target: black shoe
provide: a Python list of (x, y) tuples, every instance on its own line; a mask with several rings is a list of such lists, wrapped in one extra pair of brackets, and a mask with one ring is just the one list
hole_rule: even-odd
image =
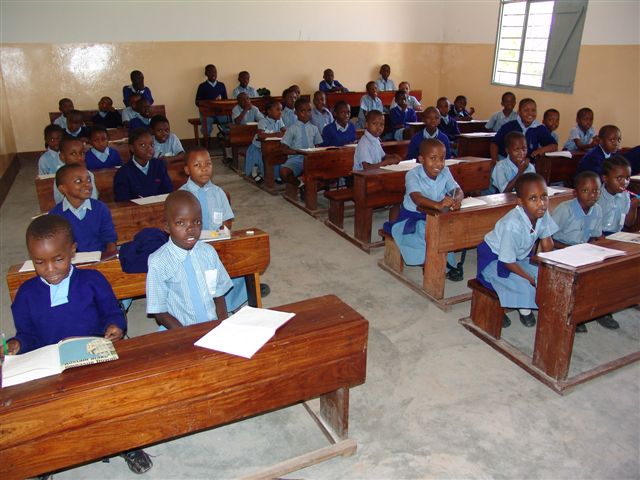
[(153, 464), (148, 454), (139, 448), (138, 450), (132, 450), (125, 452), (121, 453), (120, 455), (126, 462), (129, 468), (133, 473), (140, 474), (146, 473), (148, 471), (152, 468)]
[(304, 185), (301, 185), (299, 188), (299, 192), (300, 200), (301, 202), (305, 202), (306, 194), (306, 189)]
[(531, 312), (527, 315), (522, 315), (519, 311), (519, 317), (521, 322), (524, 326), (529, 328), (535, 326), (536, 322), (536, 319), (533, 313), (534, 312)]
[(505, 314), (504, 313), (503, 318), (502, 328), (507, 328), (511, 325), (511, 321), (509, 317)]
[(456, 282), (462, 281), (463, 279), (463, 274), (459, 269), (455, 268), (452, 268), (447, 271), (446, 276), (447, 279)]
[(270, 288), (268, 284), (264, 283), (260, 283), (260, 289), (261, 297), (263, 297), (263, 298), (269, 295), (270, 293)]
[(601, 326), (607, 329), (614, 330), (619, 328), (619, 323), (613, 318), (611, 314), (608, 314), (601, 317), (598, 317), (596, 320)]
[(585, 323), (581, 323), (576, 326), (576, 333), (587, 333), (587, 327)]
[(283, 182), (281, 178), (276, 178), (275, 181), (276, 184), (281, 185), (283, 184)]

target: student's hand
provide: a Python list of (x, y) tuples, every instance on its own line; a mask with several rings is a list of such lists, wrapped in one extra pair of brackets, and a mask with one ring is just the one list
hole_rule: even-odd
[(452, 197), (454, 201), (453, 205), (450, 208), (450, 210), (455, 211), (460, 210), (462, 201), (459, 199)]
[(105, 338), (112, 341), (116, 341), (122, 339), (123, 335), (123, 330), (118, 327), (114, 325), (109, 325), (106, 329), (104, 338)]
[(532, 276), (528, 275), (527, 274), (527, 279), (531, 285), (535, 288), (536, 288), (536, 284), (535, 280)]
[(475, 113), (475, 109), (474, 107), (470, 107), (469, 110), (469, 112), (470, 116), (474, 114)]
[(280, 132), (284, 134), (285, 132), (286, 134), (286, 129), (287, 131), (286, 127), (283, 126), (280, 130)]
[(530, 163), (530, 159), (528, 157), (524, 157), (526, 158), (518, 165), (518, 173), (521, 174), (527, 169)]
[(541, 155), (544, 152), (541, 152), (541, 149), (537, 149), (533, 151), (532, 151), (528, 158), (529, 159), (534, 159)]
[(455, 199), (454, 198), (449, 196), (445, 196), (441, 202), (439, 202), (440, 208), (441, 209), (451, 208), (455, 203)]
[(15, 339), (12, 339), (7, 342), (8, 352), (9, 355), (15, 355), (19, 353), (21, 346), (19, 341)]

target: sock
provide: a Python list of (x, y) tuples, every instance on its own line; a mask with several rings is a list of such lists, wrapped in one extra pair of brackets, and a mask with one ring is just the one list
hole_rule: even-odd
[(526, 316), (530, 314), (531, 313), (531, 309), (519, 309), (519, 313), (524, 316)]

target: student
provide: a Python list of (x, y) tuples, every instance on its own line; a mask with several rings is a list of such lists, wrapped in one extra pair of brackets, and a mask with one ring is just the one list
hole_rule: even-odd
[(233, 107), (231, 117), (235, 125), (242, 125), (253, 122), (253, 123), (257, 123), (263, 116), (259, 109), (255, 106), (252, 105), (251, 100), (248, 94), (242, 91), (237, 97), (237, 105)]
[(210, 245), (198, 241), (202, 228), (202, 212), (197, 199), (191, 192), (179, 190), (169, 195), (165, 203), (166, 230), (170, 236), (168, 242), (149, 256), (148, 263), (149, 267), (146, 282), (147, 313), (153, 315), (161, 330), (176, 328), (217, 319), (224, 320), (228, 316), (224, 296), (232, 286), (231, 280), (216, 252)]
[(93, 125), (101, 125), (107, 128), (117, 128), (122, 127), (122, 116), (113, 107), (113, 102), (111, 98), (107, 96), (103, 96), (98, 103), (98, 111), (92, 118)]
[(309, 100), (302, 98), (298, 98), (295, 103), (295, 111), (298, 121), (293, 125), (288, 127), (281, 141), (283, 146), (284, 153), (288, 155), (287, 161), (281, 167), (280, 174), (283, 181), (300, 188), (300, 197), (303, 202), (305, 193), (303, 184), (299, 179), (303, 172), (304, 162), (304, 157), (295, 150), (311, 148), (321, 144), (323, 140), (316, 126), (310, 122), (311, 116), (311, 106)]
[[(531, 309), (538, 309), (535, 300), (538, 268), (529, 261), (529, 257), (535, 253), (533, 249), (539, 238), (542, 252), (553, 251), (553, 242), (551, 237), (559, 229), (548, 212), (548, 200), (546, 184), (543, 177), (535, 173), (526, 173), (519, 177), (516, 183), (517, 206), (499, 220), (492, 231), (485, 235), (484, 240), (478, 247), (477, 278), (483, 285), (497, 293), (502, 307), (506, 308), (519, 309), (519, 318), (524, 327), (534, 327), (536, 319)], [(503, 327), (507, 327), (512, 323), (506, 313), (503, 318)]]
[(325, 69), (323, 73), (323, 80), (319, 84), (319, 90), (326, 93), (344, 93), (350, 91), (345, 87), (338, 81), (334, 79), (334, 73), (332, 69)]
[(138, 115), (135, 117), (130, 119), (128, 126), (130, 132), (137, 129), (142, 128), (149, 129), (150, 125), (151, 113), (151, 107), (148, 101), (145, 97), (141, 97), (136, 103), (134, 109)]
[(356, 142), (356, 129), (354, 124), (350, 122), (350, 105), (346, 102), (341, 100), (335, 103), (334, 111), (335, 115), (334, 122), (324, 127), (322, 131), (323, 142), (321, 146), (332, 146), (339, 147)]
[(296, 116), (295, 109), (295, 103), (297, 99), (297, 96), (294, 90), (287, 89), (282, 92), (283, 99), (282, 120), (286, 128), (288, 128), (294, 125), (298, 120)]
[[(204, 73), (207, 79), (199, 85), (196, 93), (195, 102), (196, 106), (199, 106), (200, 102), (206, 100), (225, 100), (228, 98), (225, 84), (217, 81), (217, 69), (215, 65), (209, 64), (205, 67)], [(218, 125), (220, 130), (219, 134), (222, 138), (228, 130), (228, 118), (223, 115), (213, 117), (201, 118), (203, 135), (208, 137), (211, 134), (214, 122)]]
[(493, 114), (489, 119), (485, 125), (486, 129), (496, 132), (506, 123), (510, 121), (516, 120), (518, 113), (514, 110), (516, 102), (516, 96), (511, 92), (504, 92), (501, 98), (501, 105), (503, 109)]
[[(282, 112), (282, 106), (279, 101), (269, 100), (265, 106), (266, 116), (258, 121), (257, 132), (251, 144), (248, 148), (245, 160), (245, 176), (251, 176), (256, 183), (260, 183), (263, 181), (264, 167), (261, 148), (261, 141), (268, 137), (279, 137), (283, 136), (286, 130), (285, 125), (281, 118)], [(279, 178), (279, 170), (280, 166), (275, 166), (275, 178)]]
[(588, 151), (578, 163), (577, 173), (585, 171), (593, 171), (599, 174), (603, 174), (603, 164), (605, 160), (609, 158), (617, 152), (621, 141), (621, 131), (614, 125), (606, 125), (600, 128), (598, 135), (598, 145)]
[(115, 149), (110, 148), (108, 145), (109, 139), (107, 129), (101, 125), (94, 125), (89, 136), (89, 140), (92, 146), (85, 154), (85, 162), (87, 170), (95, 170), (105, 168), (121, 167), (122, 161), (119, 152)]
[(457, 137), (460, 133), (456, 119), (450, 115), (450, 103), (447, 97), (440, 97), (437, 101), (436, 108), (440, 114), (441, 118), (438, 128), (441, 132), (445, 134), (451, 143), (455, 143), (457, 141)]
[(598, 145), (598, 138), (593, 127), (594, 112), (588, 107), (584, 107), (579, 109), (576, 115), (576, 126), (570, 130), (568, 139), (562, 149), (573, 152), (586, 151)]
[(78, 252), (100, 251), (105, 252), (115, 252), (117, 236), (109, 208), (102, 202), (91, 198), (93, 187), (88, 170), (80, 164), (69, 164), (61, 167), (56, 173), (56, 185), (64, 197), (63, 201), (57, 204), (49, 213), (59, 215), (66, 218), (71, 225)]
[(467, 110), (467, 100), (466, 96), (462, 95), (458, 95), (455, 99), (453, 104), (450, 109), (450, 115), (454, 117), (457, 121), (467, 121), (472, 120), (472, 117), (475, 112), (475, 108), (471, 107)]
[(250, 77), (250, 73), (247, 71), (241, 71), (238, 75), (238, 79), (239, 85), (233, 90), (232, 95), (233, 98), (237, 98), (240, 93), (246, 93), (250, 98), (254, 98), (259, 96), (256, 91), (252, 86), (249, 86)]
[[(223, 226), (232, 229), (234, 215), (224, 190), (212, 183), (213, 166), (209, 153), (204, 147), (197, 146), (189, 149), (185, 156), (185, 164), (184, 171), (189, 177), (186, 183), (179, 189), (188, 191), (196, 196), (201, 208), (202, 218), (201, 228), (205, 230), (220, 230)], [(233, 288), (225, 294), (226, 307), (228, 312), (235, 311), (248, 301), (248, 296), (244, 277), (232, 278)]]
[[(80, 139), (69, 137), (63, 137), (60, 143), (60, 159), (63, 164), (80, 164), (86, 167), (85, 163), (84, 142)], [(54, 203), (58, 204), (63, 201), (64, 196), (59, 190), (54, 181), (53, 191), (54, 199)], [(91, 198), (96, 199), (98, 198), (98, 192), (96, 188), (92, 188)], [(91, 178), (91, 182), (95, 187), (95, 181), (93, 173), (89, 171), (89, 175)]]
[(507, 133), (514, 131), (518, 131), (525, 134), (527, 141), (527, 156), (532, 160), (545, 153), (557, 150), (557, 144), (546, 127), (536, 120), (537, 112), (537, 106), (535, 101), (530, 98), (524, 98), (519, 102), (518, 115), (516, 120), (507, 122), (502, 126), (493, 139), (490, 148), (490, 153), (491, 157), (494, 162), (507, 156), (504, 146), (504, 139)]
[(85, 140), (89, 138), (90, 130), (89, 128), (83, 125), (83, 115), (81, 111), (77, 110), (72, 110), (67, 113), (67, 126), (65, 130), (65, 136), (81, 139), (85, 139)]
[(548, 129), (556, 144), (559, 144), (559, 137), (555, 131), (559, 127), (560, 115), (558, 110), (552, 108), (545, 111), (543, 117), (543, 123)]
[(434, 107), (428, 107), (425, 111), (424, 116), (425, 128), (412, 137), (409, 144), (407, 154), (407, 159), (414, 159), (418, 158), (421, 144), (424, 139), (438, 139), (445, 147), (445, 158), (451, 158), (452, 155), (450, 143), (446, 135), (438, 129), (441, 119), (439, 111)]
[[(410, 86), (409, 82), (404, 81), (399, 83), (398, 90), (404, 91), (407, 95), (407, 105), (412, 108), (416, 111), (422, 111), (422, 107), (418, 99), (410, 94)], [(396, 106), (395, 98), (391, 104), (390, 109)]]
[(123, 92), (123, 102), (126, 107), (130, 105), (130, 95), (137, 94), (146, 99), (151, 106), (154, 102), (154, 100), (150, 88), (145, 86), (143, 72), (135, 70), (130, 73), (131, 85), (125, 85), (122, 90)]
[(295, 84), (292, 84), (288, 89), (294, 92), (296, 96), (296, 99), (300, 98), (301, 94), (301, 90), (299, 86)]
[(75, 109), (74, 105), (72, 100), (68, 98), (63, 98), (59, 100), (59, 110), (62, 114), (54, 120), (53, 124), (57, 125), (64, 129), (68, 128), (67, 127), (67, 114)]
[[(418, 211), (418, 207), (424, 207), (443, 211), (459, 209), (464, 195), (459, 185), (454, 179), (445, 163), (446, 147), (439, 139), (430, 138), (421, 142), (417, 159), (421, 166), (408, 171), (405, 178), (405, 193), (399, 216), (391, 227), (391, 233), (401, 253), (404, 262), (408, 265), (424, 265), (426, 248), (425, 232), (426, 228), (426, 214)], [(462, 264), (456, 266), (454, 253), (450, 252), (447, 257), (447, 278), (453, 281), (459, 281), (463, 279)]]
[[(102, 336), (114, 342), (120, 340), (127, 328), (126, 319), (118, 304), (111, 286), (101, 273), (91, 269), (72, 267), (71, 262), (76, 250), (71, 227), (67, 220), (57, 215), (42, 215), (33, 220), (27, 228), (26, 241), (29, 256), (34, 265), (37, 276), (26, 281), (21, 285), (11, 306), (16, 331), (16, 335), (7, 342), (9, 354), (22, 354), (60, 341), (71, 336)], [(152, 467), (152, 462), (143, 450), (133, 450), (120, 454), (134, 473), (144, 473)]]
[(623, 155), (629, 162), (631, 166), (631, 175), (638, 175), (640, 172), (640, 144), (626, 151)]
[(534, 167), (530, 164), (529, 159), (526, 155), (527, 151), (526, 138), (521, 132), (514, 131), (507, 134), (505, 138), (505, 148), (507, 153), (507, 157), (497, 162), (491, 174), (491, 181), (492, 193), (508, 193), (514, 190), (517, 179), (522, 175), (526, 173), (535, 173)]
[(150, 122), (150, 126), (153, 137), (154, 154), (156, 158), (164, 160), (167, 164), (178, 161), (183, 161), (184, 157), (184, 149), (179, 139), (170, 129), (170, 124), (167, 118), (162, 115), (156, 115), (151, 118)]
[(125, 201), (133, 199), (168, 193), (174, 189), (165, 164), (161, 161), (154, 157), (153, 141), (150, 133), (147, 129), (141, 128), (131, 132), (128, 141), (131, 154), (131, 160), (125, 163), (118, 171), (114, 177), (114, 193), (115, 201)]
[(390, 120), (393, 130), (394, 130), (393, 135), (394, 140), (403, 140), (403, 137), (405, 128), (409, 122), (416, 122), (417, 118), (415, 110), (408, 106), (407, 95), (403, 90), (398, 90), (395, 95), (394, 100), (397, 105), (390, 110)]
[(378, 91), (397, 91), (394, 81), (389, 78), (391, 70), (389, 64), (384, 64), (380, 67), (379, 74), (380, 74), (379, 78), (375, 81)]
[(326, 96), (324, 92), (320, 91), (315, 91), (313, 98), (313, 105), (311, 115), (311, 123), (315, 125), (321, 133), (327, 124), (328, 125), (334, 121), (333, 115), (326, 106)]
[(358, 128), (364, 128), (366, 120), (366, 113), (372, 110), (377, 110), (383, 113), (384, 109), (381, 99), (378, 96), (378, 88), (375, 81), (371, 81), (366, 84), (366, 90), (367, 94), (361, 97), (358, 118)]
[(397, 154), (385, 154), (380, 142), (380, 138), (384, 130), (385, 119), (383, 113), (377, 110), (372, 110), (367, 113), (365, 128), (365, 132), (357, 144), (354, 156), (354, 163), (353, 170), (359, 171), (391, 164), (397, 164), (401, 159)]
[(129, 106), (122, 110), (122, 114), (121, 115), (122, 119), (122, 123), (124, 127), (128, 127), (131, 120), (140, 116), (136, 110), (136, 103), (140, 100), (141, 96), (137, 94), (131, 94), (129, 97)]
[(64, 129), (56, 124), (50, 124), (45, 127), (44, 131), (45, 145), (47, 149), (39, 158), (38, 163), (38, 174), (41, 175), (51, 174), (56, 172), (58, 168), (64, 164), (60, 159), (60, 143), (64, 134)]

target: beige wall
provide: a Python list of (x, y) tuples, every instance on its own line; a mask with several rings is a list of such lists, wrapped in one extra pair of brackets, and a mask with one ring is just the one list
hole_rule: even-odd
[(4, 76), (0, 69), (0, 177), (4, 174), (17, 152), (16, 145), (7, 98), (7, 92), (5, 88)]

